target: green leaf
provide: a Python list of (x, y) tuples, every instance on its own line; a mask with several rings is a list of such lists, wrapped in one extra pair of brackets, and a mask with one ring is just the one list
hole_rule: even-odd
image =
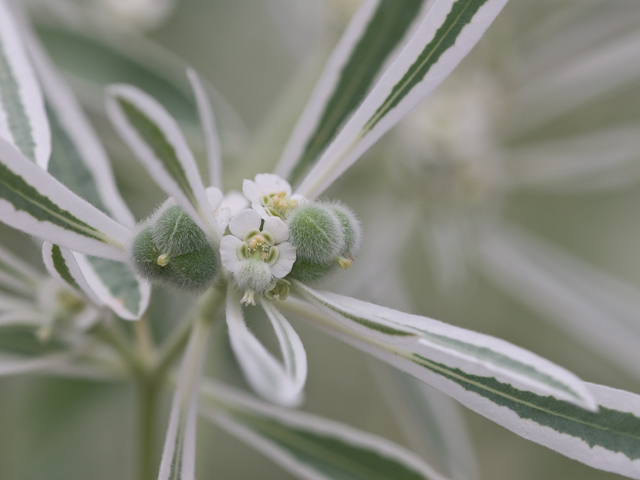
[(336, 48), (319, 82), (314, 96), (299, 122), (280, 163), (276, 171), (279, 175), (287, 177), (291, 184), (296, 182), (309, 166), (313, 164), (335, 136), (340, 128), (360, 104), (389, 60), (406, 39), (407, 35), (415, 24), (421, 20), (426, 0), (381, 0), (365, 2), (352, 19), (340, 43)]
[(20, 37), (19, 26), (10, 9), (6, 4), (4, 0), (0, 0), (0, 119), (0, 137), (6, 139), (18, 148), (22, 154), (42, 167), (46, 168), (50, 152), (50, 135), (41, 92), (26, 53), (24, 43)]
[(317, 197), (383, 135), (413, 109), (435, 88), (446, 78), (479, 40), (508, 0), (435, 0), (423, 20), (391, 64), (382, 75), (328, 146), (324, 150), (305, 177), (301, 181), (296, 193), (312, 198)]
[(31, 234), (72, 249), (94, 255), (119, 260), (125, 260), (128, 230), (88, 203), (78, 197), (43, 170), (28, 160), (13, 145), (0, 138), (0, 221)]
[(202, 391), (203, 402), (201, 412), (229, 432), (263, 453), (281, 466), (300, 478), (312, 480), (423, 480), (427, 479), (440, 480), (444, 479), (416, 455), (387, 440), (326, 419), (300, 412), (278, 408), (258, 401), (229, 387), (207, 381)]

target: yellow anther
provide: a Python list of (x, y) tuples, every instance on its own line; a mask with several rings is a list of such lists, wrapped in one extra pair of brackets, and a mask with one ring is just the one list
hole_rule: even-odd
[(351, 267), (352, 261), (343, 257), (340, 257), (336, 259), (337, 262), (340, 267), (345, 270)]
[(157, 259), (157, 265), (162, 266), (162, 267), (167, 265), (169, 263), (170, 259), (169, 255), (167, 254), (161, 254)]

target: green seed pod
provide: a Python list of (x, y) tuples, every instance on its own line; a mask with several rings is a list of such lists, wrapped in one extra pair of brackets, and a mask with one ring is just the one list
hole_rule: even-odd
[(337, 265), (335, 260), (322, 264), (298, 258), (296, 258), (291, 271), (286, 278), (290, 278), (305, 282), (311, 282), (319, 279), (326, 275)]
[(344, 239), (344, 245), (343, 249), (340, 253), (341, 256), (350, 258), (358, 252), (362, 236), (360, 222), (352, 211), (347, 207), (339, 203), (331, 204), (331, 209), (340, 222)]
[(180, 207), (173, 205), (154, 214), (143, 229), (136, 236), (131, 247), (131, 253), (136, 270), (144, 278), (184, 290), (195, 292), (203, 291), (211, 285), (218, 271), (218, 256), (209, 244), (205, 234)]
[(296, 208), (287, 219), (290, 236), (289, 240), (296, 249), (296, 259), (319, 264), (326, 264), (331, 262), (339, 256), (345, 245), (343, 230), (339, 219), (330, 207), (321, 203), (314, 202), (305, 204)]

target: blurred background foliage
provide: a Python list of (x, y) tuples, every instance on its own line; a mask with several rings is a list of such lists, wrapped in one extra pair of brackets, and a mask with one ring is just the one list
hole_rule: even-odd
[[(237, 113), (237, 119), (220, 98), (212, 100), (222, 121), (227, 189), (240, 189), (243, 177), (272, 169), (295, 118), (304, 105), (325, 60), (358, 2), (341, 0), (181, 0), (150, 18), (120, 7), (109, 9), (88, 0), (80, 4), (95, 13), (108, 38), (125, 48), (138, 49), (135, 58), (148, 60), (152, 72), (156, 67), (147, 44), (126, 43), (126, 30), (133, 29), (167, 51), (159, 53), (172, 81), (161, 85), (140, 74), (141, 82), (172, 99), (195, 149), (203, 149), (180, 71), (183, 63), (193, 65)], [(417, 168), (404, 133), (425, 113), (418, 111), (371, 150), (327, 194), (350, 205), (362, 219), (365, 235), (362, 251), (352, 269), (323, 281), (324, 287), (503, 338), (562, 365), (586, 380), (640, 393), (639, 380), (543, 316), (514, 299), (471, 267), (461, 285), (445, 288), (433, 273), (438, 259), (428, 254), (420, 222), (428, 222), (455, 186), (448, 173), (437, 170), (427, 161)], [(503, 153), (524, 144), (640, 122), (640, 74), (521, 134), (508, 133), (517, 122), (539, 114), (532, 105), (521, 107), (515, 93), (524, 84), (609, 41), (637, 31), (640, 21), (635, 0), (511, 1), (485, 37), (442, 88), (457, 81), (462, 86), (479, 71), (491, 80), (491, 101), (483, 106), (491, 137)], [(37, 377), (0, 377), (0, 480), (14, 480), (130, 478), (135, 462), (135, 393), (132, 385)], [(593, 266), (640, 289), (640, 221), (640, 189), (632, 172), (640, 172), (640, 150), (620, 187), (582, 190), (495, 187), (500, 216)], [(410, 446), (374, 377), (382, 365), (359, 352), (303, 324), (295, 323), (310, 358), (305, 410), (339, 420)], [(621, 477), (592, 469), (525, 440), (475, 414), (465, 411), (482, 479), (612, 479)], [(288, 479), (290, 475), (220, 430), (202, 422), (199, 432), (198, 457), (199, 478), (238, 479)], [(119, 186), (138, 219), (148, 215), (164, 196), (118, 140), (101, 114), (95, 87), (77, 80), (74, 85), (87, 105), (113, 159)], [(91, 44), (74, 41), (78, 52), (69, 54), (68, 39), (47, 10), (45, 0), (30, 5), (46, 46), (65, 70), (97, 82), (132, 81), (127, 72), (110, 69), (107, 54), (92, 57)], [(182, 316), (192, 298), (158, 288), (154, 292), (151, 315), (156, 337), (163, 336), (174, 319)], [(225, 327), (219, 324), (208, 369), (217, 377), (242, 386), (242, 381), (227, 344)], [(39, 249), (26, 236), (1, 226), (2, 242), (40, 266)], [(2, 349), (37, 348), (36, 341), (21, 331), (4, 334)], [(463, 204), (463, 216), (486, 221), (486, 206)], [(610, 28), (594, 28), (600, 35), (578, 37), (591, 25), (611, 24)], [(256, 332), (267, 335), (259, 317), (248, 319)], [(70, 31), (97, 34), (79, 20)], [(426, 104), (446, 109), (439, 100), (437, 92)], [(131, 2), (147, 13), (152, 1)], [(416, 142), (437, 142), (427, 132)], [(575, 38), (563, 43), (564, 26)]]

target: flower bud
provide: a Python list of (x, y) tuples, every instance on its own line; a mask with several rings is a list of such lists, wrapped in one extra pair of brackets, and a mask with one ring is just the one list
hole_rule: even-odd
[(163, 208), (151, 218), (134, 239), (131, 249), (134, 265), (138, 273), (146, 279), (193, 292), (203, 291), (211, 285), (218, 271), (218, 256), (210, 245), (205, 234), (192, 219), (178, 205), (172, 205), (167, 208)]

